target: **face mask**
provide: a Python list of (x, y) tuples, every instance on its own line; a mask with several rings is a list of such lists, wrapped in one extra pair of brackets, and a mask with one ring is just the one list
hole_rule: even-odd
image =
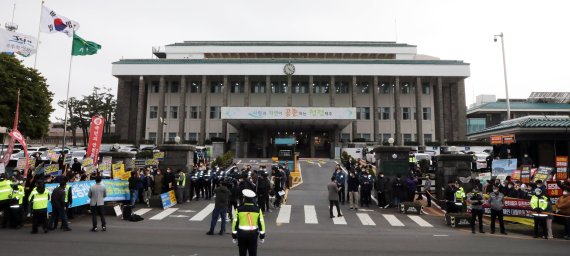
[(513, 187), (509, 185), (508, 187), (509, 189)]
[(498, 190), (494, 190), (495, 193), (498, 193), (500, 191)]

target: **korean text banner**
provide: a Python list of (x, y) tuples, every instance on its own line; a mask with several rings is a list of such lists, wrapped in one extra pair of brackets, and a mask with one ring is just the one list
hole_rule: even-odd
[[(103, 200), (108, 201), (117, 201), (130, 200), (130, 195), (128, 187), (128, 182), (121, 180), (103, 180), (102, 182), (106, 189), (107, 197)], [(71, 207), (75, 207), (83, 205), (89, 204), (90, 200), (88, 196), (89, 188), (94, 185), (95, 185), (95, 181), (84, 181), (80, 182), (75, 182), (69, 183), (66, 185), (71, 186), (73, 199)], [(60, 184), (46, 184), (46, 188), (51, 192)]]
[(98, 162), (98, 156), (100, 148), (103, 131), (104, 123), (104, 118), (100, 116), (93, 116), (92, 119), (90, 128), (88, 149), (86, 153), (87, 157), (91, 157), (94, 161), (92, 162), (96, 165)]

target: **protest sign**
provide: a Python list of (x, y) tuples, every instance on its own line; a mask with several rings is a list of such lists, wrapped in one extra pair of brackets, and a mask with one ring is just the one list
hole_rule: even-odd
[(89, 157), (88, 157), (84, 159), (82, 163), (82, 167), (85, 171), (86, 174), (89, 174), (93, 172), (94, 170), (93, 159)]
[(530, 183), (531, 175), (531, 165), (521, 165), (521, 173), (520, 180), (521, 182), (527, 184), (525, 183)]
[(550, 174), (554, 169), (555, 168), (543, 166), (539, 166), (539, 167), (535, 174), (533, 178), (534, 183), (535, 182), (539, 180), (546, 181), (548, 178)]
[(511, 175), (514, 170), (516, 170), (517, 164), (517, 159), (497, 159), (492, 161), (492, 174), (493, 176), (504, 175)]
[(59, 170), (59, 165), (57, 164), (49, 164), (44, 166), (44, 175), (49, 176), (54, 176), (61, 175), (61, 170)]
[[(106, 191), (107, 197), (104, 198), (104, 201), (119, 201), (130, 200), (130, 194), (127, 181), (117, 180), (103, 180), (102, 182), (105, 187)], [(89, 181), (73, 182), (66, 184), (71, 187), (72, 194), (72, 198), (73, 198), (71, 207), (75, 207), (83, 205), (89, 204), (90, 200), (88, 196), (89, 188), (94, 185), (95, 185), (95, 181), (91, 180)], [(46, 185), (46, 189), (51, 193), (59, 184), (51, 183)], [(47, 204), (50, 206), (52, 204)]]
[(106, 156), (104, 157), (103, 158), (101, 164), (99, 164), (98, 168), (101, 173), (102, 171), (102, 176), (107, 177), (111, 177), (112, 167), (112, 157), (110, 156)]
[(557, 167), (556, 178), (558, 180), (564, 180), (568, 178), (568, 156), (557, 156), (556, 159), (556, 169)]
[(169, 192), (161, 194), (161, 198), (163, 209), (166, 209), (173, 206), (177, 204), (177, 203), (174, 191), (173, 190), (169, 191)]

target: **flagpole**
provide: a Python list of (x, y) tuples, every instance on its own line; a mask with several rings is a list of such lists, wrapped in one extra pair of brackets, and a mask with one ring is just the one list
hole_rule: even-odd
[(73, 40), (75, 31), (73, 28), (72, 33), (72, 49), (69, 66), (68, 77), (67, 89), (66, 102), (64, 128), (63, 140), (62, 149), (62, 154), (63, 154), (65, 149), (66, 143), (66, 139), (67, 129), (66, 131), (68, 119), (69, 98), (69, 93), (71, 74), (73, 55)]
[(43, 9), (44, 1), (42, 1), (40, 11), (40, 19), (38, 27), (37, 39), (36, 48), (36, 53), (34, 57), (34, 69), (36, 69), (37, 59), (37, 58), (39, 51), (40, 33), (41, 30), (42, 18)]

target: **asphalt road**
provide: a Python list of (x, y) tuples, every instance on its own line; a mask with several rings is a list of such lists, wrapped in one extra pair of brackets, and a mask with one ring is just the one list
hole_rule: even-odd
[[(558, 239), (552, 240), (533, 239), (527, 236), (512, 234), (507, 235), (473, 234), (465, 230), (448, 228), (441, 217), (423, 215), (419, 216), (428, 226), (422, 226), (414, 221), (408, 216), (398, 213), (393, 209), (383, 209), (373, 208), (357, 212), (349, 210), (347, 205), (341, 206), (345, 223), (341, 223), (340, 219), (333, 220), (329, 218), (326, 187), (336, 163), (331, 160), (320, 161), (301, 161), (303, 184), (290, 191), (287, 203), (290, 207), (290, 218), (286, 218), (286, 210), (276, 210), (266, 215), (267, 233), (266, 243), (259, 245), (259, 255), (447, 255), (451, 254), (472, 255), (568, 255), (570, 242)], [(91, 226), (89, 215), (77, 218), (70, 224), (74, 231), (68, 232), (56, 231), (45, 234), (31, 235), (29, 226), (19, 230), (0, 230), (0, 246), (2, 255), (33, 255), (37, 254), (65, 256), (88, 255), (167, 255), (237, 255), (237, 246), (231, 243), (231, 235), (217, 236), (208, 236), (204, 234), (209, 229), (210, 217), (204, 209), (213, 201), (196, 201), (175, 206), (178, 210), (161, 219), (150, 219), (161, 213), (162, 209), (152, 209), (141, 215), (146, 219), (140, 222), (128, 222), (107, 215), (108, 231), (94, 233), (89, 231)], [(394, 226), (394, 218), (404, 226)], [(134, 210), (145, 211), (141, 207)]]

